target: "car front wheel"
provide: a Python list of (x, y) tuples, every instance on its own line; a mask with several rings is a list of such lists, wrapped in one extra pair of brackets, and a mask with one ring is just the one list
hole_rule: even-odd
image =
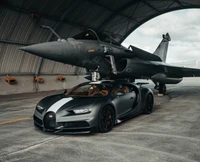
[(99, 132), (106, 133), (112, 130), (112, 129), (114, 125), (115, 118), (115, 114), (113, 109), (112, 106), (106, 105), (108, 106), (103, 107), (100, 111), (99, 118)]

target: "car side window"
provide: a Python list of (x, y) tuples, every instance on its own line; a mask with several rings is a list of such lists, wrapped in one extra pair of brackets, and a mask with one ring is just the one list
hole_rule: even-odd
[(138, 89), (134, 86), (133, 85), (129, 85), (130, 90), (129, 88), (130, 92), (135, 92), (137, 94), (138, 93)]
[(120, 85), (116, 85), (113, 89), (113, 92), (111, 92), (115, 95), (117, 95), (117, 93), (121, 92), (121, 90)]
[(123, 84), (118, 84), (120, 85), (116, 85), (113, 90), (113, 94), (116, 95), (118, 93), (122, 93), (126, 94), (130, 92), (130, 90), (129, 85)]
[(130, 91), (129, 85), (125, 85), (127, 84), (123, 85), (122, 89), (125, 94), (129, 93)]

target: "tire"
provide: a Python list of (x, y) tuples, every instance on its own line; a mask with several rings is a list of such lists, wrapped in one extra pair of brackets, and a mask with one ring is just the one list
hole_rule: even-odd
[(100, 111), (99, 116), (99, 122), (98, 129), (99, 127), (99, 132), (103, 133), (107, 133), (107, 132), (111, 131), (114, 125), (115, 118), (115, 114), (114, 110), (112, 106), (106, 105), (108, 106), (103, 107)]
[(151, 114), (152, 112), (153, 107), (154, 103), (154, 99), (152, 94), (149, 93), (146, 98), (144, 110), (144, 114)]
[(163, 87), (163, 92), (166, 93), (167, 89), (165, 84)]

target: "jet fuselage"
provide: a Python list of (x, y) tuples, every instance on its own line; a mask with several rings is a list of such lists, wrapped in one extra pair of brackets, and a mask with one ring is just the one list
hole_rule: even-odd
[[(149, 78), (154, 75), (160, 73), (165, 73), (166, 71), (165, 67), (160, 67), (161, 64), (163, 64), (159, 59), (152, 57), (153, 61), (145, 60), (145, 56), (147, 52), (141, 50), (139, 51), (136, 47), (133, 52), (123, 47), (107, 43), (94, 40), (76, 40), (72, 38), (69, 38), (65, 41), (58, 41), (43, 43), (20, 48), (23, 50), (44, 58), (60, 62), (77, 66), (86, 68), (87, 69), (94, 70), (98, 67), (99, 72), (103, 74), (109, 75), (113, 75), (111, 68), (111, 64), (108, 55), (114, 55), (116, 64), (117, 73), (118, 77), (123, 77), (127, 78), (131, 76), (135, 78)], [(139, 55), (142, 59), (137, 57)]]

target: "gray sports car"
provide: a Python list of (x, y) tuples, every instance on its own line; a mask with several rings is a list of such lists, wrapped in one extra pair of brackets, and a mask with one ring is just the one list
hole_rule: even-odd
[(39, 102), (36, 107), (35, 112), (33, 116), (35, 125), (42, 128), (45, 131), (59, 132), (78, 133), (101, 132), (105, 133), (111, 131), (113, 126), (125, 120), (137, 115), (141, 113), (150, 114), (152, 111), (154, 100), (153, 93), (151, 89), (136, 84), (130, 83), (124, 80), (103, 80), (105, 81), (91, 82), (86, 82), (78, 85), (73, 88), (66, 93), (59, 94), (46, 97)]

